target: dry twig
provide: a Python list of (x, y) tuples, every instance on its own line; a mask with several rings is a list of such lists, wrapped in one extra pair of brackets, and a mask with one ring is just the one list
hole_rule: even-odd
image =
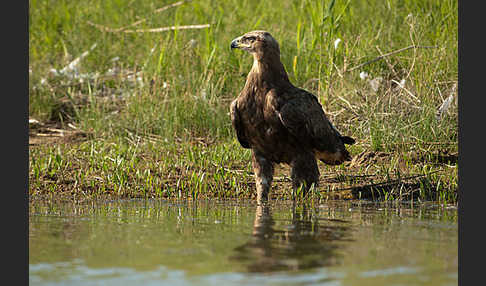
[(413, 45), (394, 51), (390, 52), (386, 54), (381, 55), (377, 57), (376, 58), (366, 62), (354, 67), (347, 70), (347, 72), (352, 71), (359, 68), (377, 61), (391, 55), (399, 53), (410, 49), (425, 48), (437, 48), (437, 46), (418, 46)]
[[(133, 33), (138, 32), (136, 33), (151, 32), (161, 32), (173, 30), (196, 29), (208, 28), (211, 24), (194, 25), (178, 26), (164, 27), (148, 29), (144, 29), (130, 30), (128, 28), (136, 26), (146, 21), (148, 19), (144, 18), (128, 25), (118, 28), (112, 28), (108, 27), (88, 21), (87, 22), (88, 24), (97, 28), (102, 31), (115, 33), (118, 32)], [(182, 0), (162, 7), (155, 10), (154, 13), (159, 13), (171, 8), (178, 6), (191, 1)]]
[(199, 25), (194, 25), (176, 26), (164, 27), (148, 29), (127, 30), (122, 31), (128, 33), (133, 33), (138, 32), (136, 33), (151, 32), (161, 32), (173, 30), (177, 30), (194, 29), (198, 29), (209, 28), (211, 24), (203, 24)]
[(164, 11), (170, 8), (178, 6), (183, 4), (187, 2), (188, 2), (190, 1), (186, 1), (182, 0), (184, 1), (179, 1), (165, 6), (157, 9), (153, 12), (155, 13), (159, 13)]
[(131, 25), (116, 29), (114, 29), (98, 24), (87, 21), (87, 23), (97, 28), (102, 31), (115, 33), (116, 32), (134, 33), (155, 32), (162, 32), (174, 30), (196, 29), (209, 28), (211, 24), (191, 25), (177, 26), (163, 27), (148, 29), (138, 29), (134, 30), (128, 29), (127, 28), (134, 25), (135, 24), (137, 24), (137, 22), (132, 24)]
[(363, 185), (361, 186), (353, 186), (334, 190), (334, 191), (338, 191), (351, 190), (358, 188), (370, 188), (383, 186), (402, 183), (403, 182), (408, 180), (426, 177), (428, 175), (433, 174), (439, 172), (439, 170), (435, 170), (433, 171), (432, 171), (427, 174), (419, 174), (401, 178), (387, 180), (382, 182)]

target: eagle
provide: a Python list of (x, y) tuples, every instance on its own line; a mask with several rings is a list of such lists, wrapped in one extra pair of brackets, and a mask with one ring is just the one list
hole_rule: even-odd
[(269, 32), (257, 30), (249, 32), (232, 40), (231, 49), (241, 49), (253, 55), (253, 65), (247, 76), (245, 85), (238, 97), (231, 102), (230, 113), (233, 128), (241, 147), (252, 150), (252, 165), (255, 177), (257, 193), (257, 203), (261, 204), (267, 201), (273, 178), (275, 164), (285, 163), (291, 167), (291, 173), (292, 187), (295, 192), (300, 187), (305, 193), (313, 186), (318, 188), (319, 173), (317, 159), (329, 165), (338, 165), (352, 159), (344, 144), (353, 145), (356, 141), (348, 136), (342, 136), (327, 118), (317, 97), (311, 93), (295, 86), (290, 82), (286, 71), (280, 59), (280, 49), (278, 43)]

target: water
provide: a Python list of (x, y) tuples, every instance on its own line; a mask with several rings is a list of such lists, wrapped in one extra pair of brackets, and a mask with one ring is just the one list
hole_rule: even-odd
[(173, 202), (157, 200), (124, 200), (126, 201), (94, 202), (80, 204), (53, 202), (31, 202), (29, 221), (29, 285), (341, 285), (458, 285), (458, 242), (457, 209), (443, 207), (433, 203), (388, 205), (373, 203), (346, 201), (309, 205), (275, 202), (266, 207), (258, 207), (250, 202)]

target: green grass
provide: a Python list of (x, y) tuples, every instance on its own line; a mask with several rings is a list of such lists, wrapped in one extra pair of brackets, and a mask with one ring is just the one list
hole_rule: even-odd
[(209, 149), (200, 145), (170, 144), (162, 142), (138, 141), (128, 144), (124, 142), (88, 141), (74, 146), (61, 145), (57, 147), (39, 147), (31, 150), (31, 190), (37, 190), (33, 193), (46, 194), (46, 190), (51, 186), (64, 193), (78, 192), (81, 196), (98, 195), (114, 195), (122, 197), (194, 197), (199, 194), (224, 197), (235, 197), (227, 192), (250, 192), (248, 181), (252, 181), (249, 172), (249, 166), (234, 166), (235, 162), (247, 161), (248, 152), (237, 152), (236, 146), (219, 144)]
[[(194, 0), (156, 14), (157, 9), (177, 1), (41, 1), (29, 0), (29, 115), (43, 122), (56, 121), (65, 126), (69, 121), (93, 136), (83, 143), (57, 144), (30, 148), (29, 191), (31, 195), (50, 191), (77, 194), (107, 193), (128, 196), (240, 196), (254, 194), (250, 163), (250, 153), (237, 145), (228, 114), (230, 101), (239, 94), (252, 63), (251, 56), (241, 51), (230, 51), (229, 44), (233, 38), (253, 29), (267, 29), (280, 43), (282, 60), (293, 83), (316, 94), (333, 122), (344, 134), (353, 136), (358, 142), (349, 149), (354, 156), (365, 151), (382, 151), (391, 154), (390, 159), (381, 165), (357, 168), (320, 166), (324, 173), (375, 175), (375, 181), (396, 178), (398, 170), (403, 176), (421, 174), (428, 178), (421, 186), (423, 196), (455, 203), (457, 196), (457, 162), (441, 164), (433, 154), (457, 152), (457, 105), (453, 105), (441, 120), (436, 119), (437, 109), (448, 96), (457, 80), (457, 48), (458, 32), (457, 1), (384, 0), (380, 1), (235, 1)], [(51, 69), (61, 70), (93, 45), (97, 45), (79, 64), (79, 74), (104, 74), (112, 70), (120, 71), (114, 76), (79, 80), (52, 76)], [(87, 22), (115, 29), (128, 26), (141, 19), (146, 20), (129, 29), (146, 29), (179, 25), (210, 24), (210, 28), (152, 33), (103, 32)], [(435, 47), (410, 49), (355, 69), (351, 69), (384, 54), (412, 45)], [(369, 79), (384, 78), (377, 90), (372, 89)], [(323, 184), (318, 196), (325, 197), (328, 189)], [(360, 78), (361, 71), (369, 74), (365, 81)], [(404, 89), (395, 83), (405, 80)], [(365, 182), (349, 181), (347, 186)], [(335, 49), (334, 42), (339, 38), (341, 42)], [(412, 160), (419, 153), (422, 160)]]

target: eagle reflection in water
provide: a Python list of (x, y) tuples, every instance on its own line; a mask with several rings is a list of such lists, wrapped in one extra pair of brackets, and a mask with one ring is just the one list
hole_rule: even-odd
[(282, 225), (277, 229), (275, 221), (271, 213), (271, 208), (267, 205), (257, 205), (252, 235), (250, 241), (236, 248), (235, 253), (230, 259), (236, 260), (246, 265), (249, 272), (265, 272), (301, 270), (334, 265), (338, 263), (339, 255), (336, 250), (343, 245), (343, 241), (349, 241), (350, 231), (349, 222), (342, 220), (317, 218), (309, 211), (306, 205), (296, 208), (294, 203), (290, 224)]

